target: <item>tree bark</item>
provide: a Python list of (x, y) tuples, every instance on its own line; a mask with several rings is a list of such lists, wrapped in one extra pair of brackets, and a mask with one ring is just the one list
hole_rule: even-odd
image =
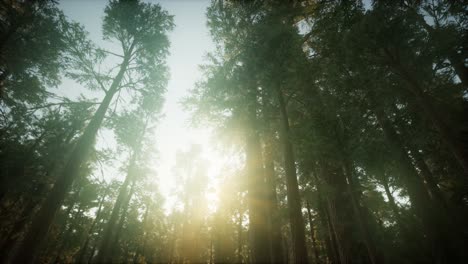
[(338, 263), (343, 264), (352, 263), (352, 247), (355, 243), (352, 239), (352, 230), (354, 226), (354, 219), (350, 218), (353, 213), (347, 193), (346, 180), (338, 169), (333, 170), (331, 166), (324, 162), (321, 165), (321, 178), (323, 178), (329, 190), (325, 194), (325, 199), (327, 218), (329, 219), (330, 231), (332, 234), (332, 240), (336, 250)]
[(237, 238), (237, 263), (241, 264), (243, 263), (242, 250), (242, 239), (243, 241), (242, 235), (243, 229), (242, 224), (243, 212), (241, 208), (242, 206), (241, 204), (239, 207), (239, 216), (237, 226), (237, 233), (238, 237)]
[(396, 221), (400, 228), (401, 229), (405, 228), (404, 230), (406, 230), (406, 226), (401, 218), (400, 210), (399, 209), (391, 192), (390, 189), (388, 182), (387, 176), (385, 175), (383, 175), (382, 181), (387, 198), (389, 200), (389, 204), (392, 211), (395, 216)]
[[(447, 204), (445, 199), (435, 180), (433, 175), (431, 171), (427, 165), (422, 155), (419, 150), (415, 145), (410, 143), (406, 144), (406, 146), (411, 152), (411, 156), (413, 159), (425, 184), (424, 184), (430, 197), (436, 202), (441, 203), (439, 204), (447, 210)], [(392, 111), (397, 114), (399, 111), (396, 105), (392, 103)], [(399, 123), (398, 115), (396, 117)]]
[(340, 116), (335, 118), (338, 125), (338, 130), (335, 131), (336, 143), (341, 162), (341, 171), (337, 173), (342, 174), (345, 179), (347, 192), (357, 225), (365, 245), (370, 263), (374, 264), (383, 262), (382, 259), (377, 262), (377, 251), (369, 230), (368, 220), (363, 215), (363, 209), (359, 203), (361, 195), (359, 188), (359, 182), (354, 177), (354, 169), (352, 165), (352, 161), (349, 159), (350, 154), (346, 152), (347, 143), (345, 142), (346, 138), (342, 135), (346, 133), (343, 121)]
[(85, 240), (78, 253), (78, 257), (76, 258), (76, 262), (79, 263), (84, 263), (84, 259), (86, 252), (88, 246), (93, 232), (97, 222), (100, 221), (105, 198), (106, 198), (108, 192), (107, 188), (100, 200), (99, 203), (98, 209), (96, 213), (96, 216), (88, 230), (86, 239)]
[(16, 219), (14, 225), (8, 233), (5, 240), (2, 241), (2, 245), (0, 251), (0, 263), (8, 263), (8, 259), (12, 250), (13, 250), (21, 233), (25, 228), (29, 222), (32, 215), (37, 208), (37, 204), (32, 200), (27, 202), (27, 204), (22, 211), (20, 216)]
[[(87, 263), (92, 263), (92, 261), (94, 257), (94, 255), (96, 251), (98, 244), (97, 239), (93, 246), (91, 250), (90, 255), (87, 261)], [(99, 234), (101, 234), (103, 230), (101, 227)]]
[(419, 82), (408, 71), (404, 66), (399, 63), (398, 59), (393, 56), (388, 49), (384, 49), (387, 56), (390, 61), (390, 65), (394, 70), (398, 74), (408, 83), (408, 89), (414, 96), (415, 101), (423, 111), (425, 119), (429, 120), (440, 134), (442, 140), (453, 155), (463, 170), (466, 177), (468, 177), (468, 159), (458, 136), (448, 125), (440, 114), (440, 112), (435, 109), (429, 97), (423, 90)]
[(262, 162), (260, 140), (256, 127), (257, 121), (255, 104), (252, 100), (248, 110), (249, 126), (246, 132), (246, 168), (248, 180), (248, 194), (249, 220), (249, 231), (251, 238), (252, 263), (267, 263), (270, 261), (270, 257), (266, 211), (266, 198), (264, 172)]
[(65, 218), (63, 223), (61, 226), (60, 231), (53, 243), (51, 243), (47, 244), (47, 248), (43, 251), (43, 255), (52, 255), (57, 247), (62, 245), (63, 239), (67, 233), (68, 229), (71, 224), (70, 221), (74, 219), (74, 217), (70, 215), (78, 200), (80, 193), (81, 189), (81, 185), (75, 184), (74, 188), (77, 188), (74, 193), (72, 197), (70, 197), (70, 200), (67, 209), (64, 214)]
[(34, 218), (30, 227), (16, 253), (13, 259), (12, 263), (21, 263), (28, 264), (32, 262), (38, 249), (49, 230), (57, 212), (66, 196), (73, 183), (80, 175), (82, 166), (87, 160), (94, 143), (97, 132), (99, 129), (114, 95), (118, 90), (120, 84), (128, 65), (128, 57), (122, 63), (119, 71), (114, 79), (110, 88), (90, 122), (87, 126), (83, 134), (79, 139), (72, 152), (69, 159), (49, 194), (43, 203), (37, 214)]
[[(142, 255), (144, 256), (146, 261), (148, 261), (148, 259), (146, 259), (146, 246), (148, 238), (148, 232), (149, 231), (145, 230), (144, 231), (143, 237), (144, 235), (143, 241), (143, 245), (137, 247), (134, 258), (134, 264), (137, 264), (139, 256)], [(147, 205), (143, 219), (143, 227), (147, 227), (147, 226), (149, 211), (150, 206)]]
[(96, 263), (106, 263), (111, 262), (111, 254), (112, 248), (111, 248), (113, 240), (115, 236), (116, 229), (116, 225), (120, 215), (121, 209), (123, 207), (127, 194), (127, 190), (129, 185), (133, 180), (133, 167), (135, 166), (136, 158), (136, 154), (134, 151), (131, 156), (126, 178), (120, 188), (118, 196), (114, 204), (110, 218), (105, 227), (101, 243), (100, 244), (97, 257), (96, 258)]
[(444, 217), (438, 213), (437, 204), (430, 202), (431, 200), (424, 186), (422, 181), (414, 167), (408, 154), (400, 140), (391, 123), (388, 119), (383, 110), (378, 107), (374, 107), (374, 112), (381, 127), (402, 169), (403, 179), (407, 188), (411, 203), (417, 215), (421, 220), (428, 240), (431, 246), (430, 250), (436, 263), (458, 263), (463, 255), (463, 251), (460, 247), (458, 237), (451, 229)]
[(296, 168), (293, 148), (290, 137), (290, 130), (287, 110), (281, 90), (278, 87), (277, 93), (281, 116), (281, 122), (282, 126), (280, 136), (284, 150), (284, 165), (286, 178), (288, 206), (294, 252), (295, 263), (308, 263), (307, 251), (305, 241), (305, 235), (304, 222), (302, 214), (301, 198), (300, 197), (296, 172)]
[(327, 231), (326, 239), (327, 251), (328, 258), (331, 263), (338, 263), (339, 261), (338, 247), (335, 238), (335, 232), (331, 223), (330, 216), (330, 215), (327, 208), (321, 204), (325, 203), (323, 199), (319, 198), (320, 201), (319, 210), (322, 214), (322, 218), (321, 216), (323, 226)]
[(69, 225), (64, 235), (63, 234), (63, 239), (61, 239), (61, 242), (60, 247), (57, 252), (56, 259), (55, 257), (54, 263), (61, 263), (61, 257), (63, 253), (63, 252), (68, 245), (69, 240), (72, 233), (73, 228), (75, 225), (75, 221), (76, 221), (80, 222), (77, 220), (79, 215), (82, 213), (82, 206), (80, 205), (77, 211), (72, 218), (73, 222)]
[[(356, 199), (355, 183), (353, 178), (353, 174), (351, 166), (348, 161), (344, 161), (343, 172), (347, 180), (347, 185), (348, 191), (351, 201), (352, 206), (357, 223), (362, 234), (367, 251), (370, 263), (375, 264), (377, 263), (377, 255), (373, 240), (370, 234), (367, 223), (364, 218), (362, 214), (361, 207), (359, 204), (357, 197)], [(381, 263), (384, 261), (380, 258), (379, 263)]]
[(308, 216), (310, 230), (310, 234), (313, 248), (314, 252), (315, 262), (317, 264), (321, 263), (320, 258), (319, 252), (317, 244), (316, 239), (312, 217), (310, 206), (308, 201), (307, 200), (306, 205)]
[(330, 215), (326, 206), (322, 206), (327, 203), (323, 198), (322, 191), (322, 187), (319, 179), (317, 175), (317, 169), (313, 162), (314, 166), (312, 167), (313, 171), (313, 175), (318, 194), (318, 209), (321, 221), (322, 227), (327, 231), (325, 240), (326, 242), (327, 252), (328, 258), (331, 263), (339, 263), (338, 247), (335, 240), (335, 232), (331, 223)]
[(423, 158), (421, 154), (416, 150), (413, 147), (411, 151), (411, 156), (414, 158), (416, 165), (420, 171), (422, 177), (423, 177), (427, 191), (432, 199), (436, 202), (440, 203), (444, 208), (447, 208), (446, 200), (445, 199), (435, 180), (433, 175)]
[(278, 205), (276, 189), (275, 171), (273, 159), (272, 140), (272, 135), (266, 135), (264, 140), (265, 144), (264, 149), (265, 176), (266, 180), (267, 198), (268, 205), (267, 206), (269, 218), (270, 239), (271, 263), (282, 263), (284, 260), (282, 244), (282, 240), (281, 227), (280, 217), (278, 213)]
[(128, 213), (128, 210), (129, 204), (134, 193), (135, 181), (133, 180), (129, 191), (127, 195), (124, 203), (122, 207), (122, 211), (118, 224), (116, 229), (115, 227), (115, 234), (113, 238), (113, 240), (110, 247), (111, 253), (112, 257), (113, 255), (113, 257), (115, 261), (118, 256), (118, 255), (116, 251), (118, 247), (121, 232), (123, 231), (123, 227)]

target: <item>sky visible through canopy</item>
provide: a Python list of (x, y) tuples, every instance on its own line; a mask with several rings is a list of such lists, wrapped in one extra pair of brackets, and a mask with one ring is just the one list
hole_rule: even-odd
[[(159, 157), (154, 162), (154, 166), (157, 172), (157, 181), (161, 192), (166, 199), (165, 210), (170, 210), (177, 203), (173, 193), (175, 181), (172, 169), (175, 164), (175, 157), (178, 150), (186, 150), (193, 144), (201, 144), (203, 151), (203, 157), (209, 161), (209, 171), (210, 185), (215, 185), (215, 179), (223, 163), (223, 158), (211, 140), (211, 133), (209, 128), (195, 128), (190, 126), (190, 114), (184, 111), (180, 103), (183, 98), (188, 95), (189, 91), (200, 77), (199, 65), (203, 63), (205, 54), (214, 49), (214, 45), (211, 41), (206, 23), (205, 11), (210, 1), (197, 0), (193, 1), (185, 0), (178, 0), (174, 1), (149, 1), (160, 3), (163, 9), (174, 15), (175, 28), (169, 35), (171, 43), (169, 56), (167, 62), (170, 69), (170, 76), (162, 112), (163, 116), (158, 125), (154, 138)], [(101, 28), (104, 11), (107, 1), (85, 1), (65, 0), (60, 3), (65, 15), (71, 19), (83, 25), (90, 35), (90, 39), (101, 47), (112, 50), (112, 44), (102, 40)], [(68, 80), (64, 80), (60, 88), (53, 91), (57, 93), (62, 92), (64, 96), (72, 98), (78, 97), (80, 93), (91, 93), (84, 88)], [(115, 148), (115, 143), (111, 137), (113, 135), (103, 132), (98, 139), (98, 147)], [(212, 210), (215, 205), (214, 200), (216, 199), (215, 188), (209, 188), (207, 195)], [(106, 167), (105, 176), (118, 175), (118, 168)], [(97, 94), (97, 99), (103, 96)]]
[(367, 0), (345, 1), (302, 0), (291, 1), (179, 0), (0, 0), (0, 263), (302, 263), (378, 264), (383, 263), (468, 263), (468, 140), (468, 64), (468, 18), (462, 1), (438, 0), (401, 1)]

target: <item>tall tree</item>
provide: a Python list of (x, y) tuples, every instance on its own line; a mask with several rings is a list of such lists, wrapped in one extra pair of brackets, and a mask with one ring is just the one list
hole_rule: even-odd
[[(91, 120), (75, 146), (65, 166), (34, 219), (13, 261), (15, 262), (30, 263), (33, 259), (39, 243), (47, 233), (55, 215), (67, 193), (70, 187), (79, 175), (80, 168), (86, 163), (89, 153), (93, 146), (96, 134), (115, 95), (121, 90), (127, 88), (145, 95), (160, 94), (164, 91), (166, 69), (164, 65), (164, 61), (169, 43), (167, 39), (166, 32), (173, 26), (171, 17), (157, 5), (146, 4), (138, 1), (111, 1), (105, 11), (103, 30), (104, 39), (116, 39), (121, 46), (122, 54), (118, 55), (122, 60), (118, 67), (117, 73), (111, 78), (102, 79), (102, 76), (94, 71), (92, 58), (99, 60), (103, 58), (103, 52), (92, 49), (92, 44), (88, 42), (83, 43), (85, 50), (88, 54), (83, 54), (79, 47), (75, 47), (76, 54), (75, 61), (80, 67), (81, 73), (73, 73), (74, 77), (81, 82), (96, 85), (105, 91), (105, 96)], [(95, 58), (82, 57), (90, 54)], [(158, 95), (150, 97), (159, 100)], [(157, 103), (157, 100), (150, 103)]]

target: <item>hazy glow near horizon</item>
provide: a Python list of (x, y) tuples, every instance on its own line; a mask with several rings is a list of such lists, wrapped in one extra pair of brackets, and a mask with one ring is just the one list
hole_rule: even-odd
[[(217, 197), (213, 187), (224, 163), (229, 161), (222, 154), (214, 148), (211, 139), (211, 133), (209, 128), (194, 128), (189, 126), (189, 113), (183, 111), (180, 101), (183, 97), (188, 95), (189, 91), (200, 77), (198, 66), (203, 63), (203, 58), (206, 53), (214, 49), (206, 24), (205, 12), (210, 1), (149, 1), (157, 2), (173, 16), (176, 27), (169, 35), (171, 43), (169, 56), (167, 62), (170, 69), (170, 77), (165, 98), (165, 103), (162, 111), (163, 117), (158, 124), (154, 139), (158, 152), (158, 159), (153, 162), (157, 172), (157, 180), (161, 192), (166, 199), (166, 211), (171, 210), (175, 205), (177, 199), (173, 196), (172, 191), (175, 185), (172, 169), (175, 164), (175, 156), (178, 150), (187, 150), (191, 144), (200, 144), (203, 149), (203, 157), (209, 161), (209, 173), (211, 191), (207, 192), (208, 205), (212, 211)], [(107, 1), (64, 1), (59, 4), (69, 18), (82, 24), (90, 34), (90, 38), (101, 47), (108, 47), (110, 43), (102, 41), (101, 34), (101, 28), (103, 13)], [(82, 93), (86, 95), (87, 91), (83, 86), (70, 90), (74, 84), (66, 80), (57, 92), (73, 98)], [(97, 143), (112, 148), (116, 142), (101, 135)], [(117, 170), (108, 167), (108, 175), (116, 174)]]

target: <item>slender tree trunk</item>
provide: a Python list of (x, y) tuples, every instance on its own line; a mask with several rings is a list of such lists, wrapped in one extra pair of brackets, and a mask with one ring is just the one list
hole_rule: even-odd
[(395, 216), (396, 221), (401, 229), (402, 229), (406, 226), (403, 220), (402, 220), (400, 211), (390, 190), (387, 177), (386, 175), (383, 175), (382, 180), (382, 184), (383, 184), (386, 195), (389, 202), (390, 207), (392, 211)]
[(96, 263), (106, 263), (111, 261), (111, 254), (112, 248), (111, 248), (113, 240), (115, 236), (116, 229), (116, 225), (120, 215), (121, 209), (124, 204), (127, 193), (127, 189), (133, 178), (133, 167), (135, 166), (136, 158), (136, 154), (134, 151), (131, 156), (126, 178), (120, 188), (118, 196), (114, 204), (111, 215), (104, 229), (102, 240), (99, 247), (98, 254), (96, 258)]
[[(53, 243), (48, 243), (46, 249), (41, 251), (45, 252), (42, 254), (44, 255), (52, 255), (57, 247), (63, 244), (63, 240), (66, 234), (69, 227), (70, 223), (73, 219), (73, 216), (70, 216), (70, 215), (78, 200), (80, 193), (80, 189), (77, 189), (74, 193), (72, 197), (70, 197), (70, 199), (69, 204), (65, 213), (64, 212), (65, 219), (60, 229), (60, 231)], [(75, 184), (75, 188), (80, 188), (82, 187), (77, 184)]]
[(331, 221), (330, 214), (327, 207), (323, 206), (327, 202), (323, 199), (322, 188), (321, 183), (317, 175), (317, 169), (315, 165), (312, 167), (313, 171), (313, 175), (318, 194), (318, 207), (319, 215), (323, 216), (320, 217), (323, 228), (327, 230), (326, 235), (327, 254), (329, 259), (331, 263), (339, 263), (340, 257), (338, 246), (335, 237), (335, 231), (333, 230), (333, 226)]
[[(144, 235), (143, 241), (143, 245), (137, 247), (134, 258), (134, 264), (138, 263), (138, 259), (140, 255), (143, 255), (144, 256), (146, 261), (147, 261), (146, 256), (146, 247), (148, 236), (148, 232), (145, 228), (144, 232), (143, 237)], [(149, 210), (150, 207), (147, 205), (143, 219), (143, 227), (146, 228), (147, 228), (147, 226)]]
[(398, 59), (393, 56), (388, 49), (385, 49), (386, 54), (390, 61), (390, 65), (408, 84), (409, 90), (414, 96), (415, 101), (423, 111), (425, 119), (430, 120), (440, 134), (442, 140), (452, 153), (459, 164), (464, 171), (466, 177), (468, 177), (468, 158), (464, 150), (459, 137), (448, 125), (440, 114), (440, 112), (435, 109), (430, 98), (423, 90), (419, 82), (415, 79), (413, 75), (409, 73), (405, 67), (399, 63)]
[(169, 257), (169, 262), (167, 262), (173, 264), (175, 249), (176, 245), (177, 229), (177, 224), (174, 219), (173, 226), (173, 232), (172, 241), (170, 242)]
[(328, 258), (331, 263), (338, 263), (339, 257), (337, 246), (335, 239), (333, 227), (331, 223), (330, 216), (328, 211), (327, 208), (321, 204), (325, 202), (321, 199), (320, 198), (321, 203), (319, 206), (319, 211), (323, 213), (321, 219), (322, 225), (326, 231), (327, 235), (326, 236), (326, 240), (327, 252)]
[(128, 194), (122, 207), (122, 212), (119, 221), (115, 230), (115, 233), (110, 248), (111, 254), (115, 260), (116, 259), (118, 258), (118, 255), (116, 251), (119, 245), (119, 241), (121, 232), (123, 231), (123, 227), (128, 213), (128, 210), (129, 204), (134, 193), (135, 181), (136, 180), (133, 180)]
[[(360, 230), (363, 236), (364, 242), (367, 250), (370, 263), (375, 264), (377, 263), (377, 255), (373, 240), (369, 232), (367, 222), (364, 218), (362, 214), (361, 208), (356, 197), (355, 182), (353, 178), (353, 174), (351, 166), (347, 160), (343, 166), (343, 172), (347, 180), (347, 187), (354, 213), (356, 219)], [(382, 263), (383, 260), (379, 260), (379, 263)]]
[(302, 209), (299, 192), (293, 148), (290, 137), (290, 132), (288, 116), (285, 104), (281, 90), (277, 88), (281, 117), (281, 121), (282, 127), (280, 135), (284, 150), (284, 163), (287, 187), (287, 197), (289, 210), (289, 214), (292, 236), (295, 263), (307, 263), (308, 261), (307, 251), (305, 241), (305, 235), (304, 222), (301, 209)]
[[(411, 151), (411, 155), (415, 162), (418, 169), (419, 169), (421, 177), (423, 178), (427, 191), (430, 196), (434, 201), (440, 203), (441, 207), (447, 208), (447, 204), (445, 199), (436, 182), (432, 173), (424, 160), (422, 155), (416, 147), (410, 143), (405, 145)], [(392, 109), (394, 113), (398, 113), (399, 111), (395, 104), (392, 104)], [(398, 121), (398, 114), (397, 119)]]
[(2, 243), (0, 251), (0, 263), (7, 263), (8, 258), (11, 252), (16, 244), (21, 232), (24, 230), (29, 222), (31, 216), (36, 209), (37, 206), (32, 199), (27, 204), (22, 211), (21, 214), (15, 222), (13, 226), (6, 236), (6, 239)]
[(429, 194), (434, 201), (439, 203), (445, 208), (447, 208), (446, 200), (445, 199), (436, 182), (432, 173), (428, 167), (422, 156), (418, 151), (413, 148), (411, 150), (411, 155), (414, 159), (417, 167), (418, 167), (420, 171), (425, 183), (425, 185)]
[(331, 233), (333, 231), (332, 241), (336, 248), (338, 263), (343, 264), (352, 263), (352, 246), (355, 244), (352, 238), (352, 231), (354, 227), (354, 219), (350, 217), (353, 213), (347, 192), (346, 184), (346, 180), (338, 169), (333, 170), (332, 167), (324, 162), (321, 166), (321, 176), (325, 181), (327, 189), (332, 190), (325, 193), (326, 208), (327, 216), (329, 220)]
[(106, 197), (109, 190), (107, 188), (100, 200), (99, 203), (98, 209), (96, 213), (96, 216), (93, 221), (90, 227), (89, 227), (85, 241), (81, 247), (78, 253), (78, 257), (76, 258), (76, 262), (79, 263), (84, 263), (84, 259), (89, 242), (94, 231), (94, 227), (96, 226), (97, 222), (101, 220), (102, 209), (104, 204), (104, 201)]
[[(92, 261), (94, 257), (95, 253), (97, 249), (98, 242), (97, 239), (93, 246), (91, 250), (90, 255), (88, 259), (87, 263), (92, 263)], [(100, 233), (99, 231), (100, 235), (102, 232), (102, 228)]]
[(334, 231), (332, 231), (329, 214), (325, 207), (322, 205), (326, 203), (324, 202), (321, 190), (320, 182), (317, 176), (315, 167), (313, 167), (313, 175), (318, 194), (318, 206), (319, 218), (323, 229), (326, 230), (324, 239), (326, 247), (327, 252), (327, 256), (330, 263), (338, 263), (338, 257), (337, 248), (336, 244), (334, 240)]
[(215, 250), (213, 250), (214, 246), (213, 244), (213, 240), (211, 237), (210, 242), (210, 253), (209, 262), (210, 264), (214, 263), (213, 251)]
[(237, 263), (243, 264), (242, 251), (242, 233), (243, 229), (242, 224), (243, 212), (241, 208), (243, 206), (239, 206), (239, 216), (237, 226), (237, 231), (238, 235), (237, 240)]
[(312, 217), (310, 206), (308, 201), (307, 200), (306, 205), (308, 216), (310, 230), (310, 234), (313, 248), (314, 251), (315, 263), (321, 263), (320, 258), (319, 252), (317, 244), (316, 239)]
[(265, 183), (263, 177), (263, 167), (261, 166), (260, 145), (258, 135), (256, 132), (251, 131), (248, 136), (247, 143), (247, 151), (246, 155), (248, 176), (249, 180), (248, 198), (249, 206), (249, 233), (251, 234), (252, 244), (252, 256), (253, 260), (252, 263), (267, 263), (270, 258), (267, 228), (267, 222), (265, 209), (265, 195), (264, 191)]
[[(12, 252), (17, 243), (21, 233), (26, 231), (27, 226), (34, 215), (38, 208), (38, 202), (40, 202), (43, 195), (48, 189), (45, 184), (41, 184), (36, 186), (33, 193), (29, 193), (24, 196), (29, 200), (24, 207), (21, 214), (15, 222), (14, 226), (11, 229), (2, 244), (0, 251), (0, 263), (6, 263)], [(55, 175), (59, 168), (60, 160), (55, 160), (47, 169), (47, 175)], [(70, 148), (66, 148), (66, 146), (69, 146), (71, 142), (71, 136), (69, 135), (74, 135), (73, 131), (69, 131), (68, 135), (65, 139), (63, 144), (65, 151), (65, 157), (68, 157), (70, 153)], [(42, 133), (35, 142), (29, 151), (34, 151), (36, 147), (40, 140), (44, 137), (45, 133)], [(28, 195), (33, 195), (35, 197), (29, 197)], [(36, 199), (33, 198), (37, 197)]]
[[(345, 132), (346, 134), (345, 126), (341, 117), (337, 117), (336, 120), (338, 127), (336, 131), (336, 141), (337, 147), (341, 161), (341, 170), (340, 172), (346, 180), (346, 186), (351, 205), (360, 233), (361, 233), (370, 263), (375, 264), (377, 263), (377, 252), (371, 235), (369, 230), (368, 219), (364, 218), (360, 203), (359, 203), (361, 195), (359, 191), (359, 182), (356, 181), (354, 177), (354, 169), (348, 153), (346, 153)], [(383, 260), (379, 260), (380, 264)]]
[(57, 212), (66, 196), (73, 183), (79, 176), (82, 166), (88, 158), (88, 155), (93, 146), (97, 132), (99, 129), (114, 95), (118, 90), (120, 84), (128, 65), (128, 58), (121, 64), (119, 72), (114, 79), (111, 86), (96, 112), (82, 135), (79, 139), (71, 154), (69, 159), (49, 194), (43, 203), (39, 211), (34, 218), (30, 227), (16, 253), (13, 259), (12, 263), (21, 263), (28, 264), (32, 262), (38, 249), (49, 230)]
[(431, 200), (424, 186), (407, 153), (391, 123), (386, 116), (382, 109), (375, 107), (374, 110), (378, 121), (383, 130), (384, 134), (397, 158), (403, 171), (403, 176), (413, 208), (421, 220), (428, 240), (431, 246), (431, 250), (433, 254), (433, 259), (438, 263), (455, 263), (459, 261), (463, 251), (460, 247), (458, 237), (452, 230), (444, 216), (439, 214), (437, 208), (437, 204), (431, 203)]
[[(288, 240), (288, 237), (285, 237), (285, 239), (283, 239), (283, 246), (285, 249), (285, 263), (287, 264), (289, 263), (291, 259), (291, 255), (290, 252), (291, 252)], [(247, 263), (249, 263), (248, 261)]]
[(270, 173), (274, 172), (273, 163), (272, 162), (269, 164), (267, 164), (267, 168), (269, 167), (273, 170), (267, 173), (266, 177), (267, 177), (268, 196), (269, 202), (268, 210), (270, 231), (271, 250), (271, 263), (282, 263), (284, 259), (283, 253), (282, 242), (281, 226), (280, 219), (277, 206), (276, 187), (274, 176), (275, 175)]
[(264, 155), (265, 159), (265, 172), (267, 192), (268, 209), (269, 221), (271, 253), (271, 263), (282, 263), (284, 259), (282, 245), (282, 239), (280, 217), (278, 213), (278, 206), (276, 190), (275, 170), (274, 166), (273, 157), (273, 152), (271, 144), (271, 139), (269, 134), (268, 139), (265, 139)]
[(61, 261), (60, 260), (63, 253), (63, 252), (68, 245), (72, 231), (75, 225), (75, 221), (77, 221), (78, 217), (82, 212), (82, 206), (80, 205), (77, 212), (76, 212), (72, 218), (72, 220), (73, 222), (68, 225), (68, 227), (64, 235), (63, 234), (63, 239), (61, 239), (60, 247), (57, 252), (56, 259), (55, 257), (54, 263), (61, 263)]
[(249, 210), (249, 230), (251, 241), (252, 263), (268, 263), (270, 260), (270, 256), (268, 236), (268, 221), (266, 215), (266, 190), (263, 165), (262, 160), (260, 140), (257, 128), (256, 127), (258, 123), (256, 111), (256, 95), (252, 95), (247, 111), (248, 123), (245, 137), (246, 139), (246, 169), (248, 180), (248, 193), (247, 197)]

